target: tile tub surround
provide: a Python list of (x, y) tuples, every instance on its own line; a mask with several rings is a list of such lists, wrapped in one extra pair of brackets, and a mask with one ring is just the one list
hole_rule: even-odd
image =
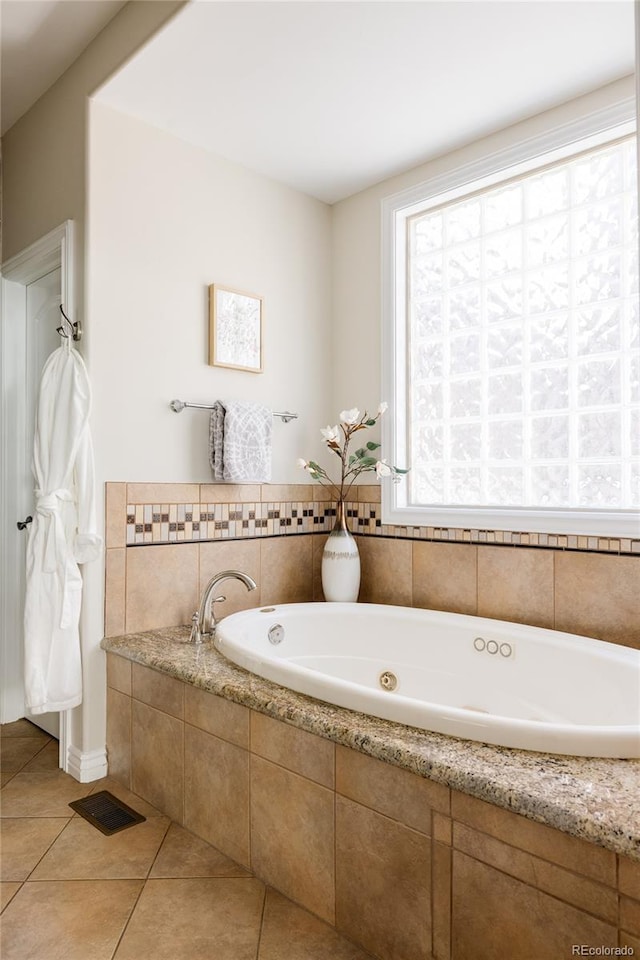
[(186, 642), (186, 629), (104, 640), (108, 655), (108, 751), (119, 759), (111, 775), (160, 808), (168, 781), (182, 801), (182, 825), (383, 960), (505, 960), (552, 960), (571, 955), (571, 945), (640, 946), (640, 763), (636, 761), (584, 760), (507, 750), (421, 732), (314, 701), (247, 673), (224, 659), (209, 644), (198, 652)]
[[(326, 535), (334, 520), (324, 489), (310, 485), (144, 484), (111, 483), (107, 485), (105, 634), (111, 636), (188, 623), (207, 579), (221, 569), (237, 567), (252, 575), (260, 590), (250, 594), (239, 584), (225, 584), (225, 614), (254, 605), (323, 599), (320, 578), (320, 558)], [(634, 554), (636, 541), (571, 538), (464, 531), (435, 531), (428, 527), (391, 529), (379, 524), (380, 487), (364, 485), (355, 489), (360, 499), (350, 505), (362, 560), (361, 600), (430, 608), (537, 624), (640, 648), (640, 553)], [(194, 539), (193, 523), (198, 523), (198, 539)], [(215, 518), (194, 522), (195, 515)], [(127, 538), (143, 538), (127, 546)]]

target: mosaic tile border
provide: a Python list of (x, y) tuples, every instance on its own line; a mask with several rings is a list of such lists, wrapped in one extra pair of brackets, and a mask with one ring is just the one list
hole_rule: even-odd
[[(126, 510), (126, 546), (184, 542), (197, 542), (217, 540), (330, 532), (334, 524), (335, 508), (329, 501), (289, 501), (224, 503), (182, 503), (128, 504)], [(383, 524), (381, 518), (381, 503), (361, 501), (349, 504), (347, 511), (352, 533), (390, 538), (477, 544), (505, 545), (619, 554), (640, 556), (640, 539), (591, 537), (585, 536), (422, 526), (400, 526)]]

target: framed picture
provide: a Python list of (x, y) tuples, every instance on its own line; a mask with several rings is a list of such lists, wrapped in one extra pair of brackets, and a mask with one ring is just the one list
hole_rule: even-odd
[(212, 284), (209, 288), (210, 323), (209, 364), (219, 366), (259, 373), (263, 371), (262, 350), (263, 297)]

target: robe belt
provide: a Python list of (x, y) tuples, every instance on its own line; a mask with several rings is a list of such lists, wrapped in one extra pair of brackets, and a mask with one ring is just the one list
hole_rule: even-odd
[(63, 487), (46, 494), (36, 488), (36, 512), (46, 523), (44, 534), (43, 571), (47, 573), (59, 573), (63, 589), (60, 627), (63, 628), (67, 625), (69, 617), (69, 600), (67, 588), (67, 570), (68, 548), (64, 526), (61, 513), (62, 502), (73, 502), (73, 497), (70, 491)]

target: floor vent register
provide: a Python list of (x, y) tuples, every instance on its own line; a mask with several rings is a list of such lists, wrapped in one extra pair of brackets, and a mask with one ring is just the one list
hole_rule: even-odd
[(70, 807), (105, 835), (111, 835), (146, 820), (147, 819), (108, 791), (101, 791), (70, 803)]

